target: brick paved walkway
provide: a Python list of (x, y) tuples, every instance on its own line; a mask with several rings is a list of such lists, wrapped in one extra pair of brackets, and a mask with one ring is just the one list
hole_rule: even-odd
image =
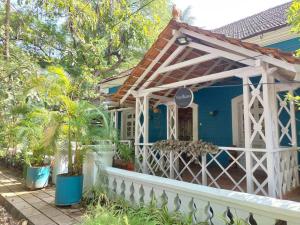
[(28, 191), (25, 187), (23, 181), (19, 178), (15, 176), (8, 170), (0, 167), (0, 202), (10, 209), (8, 211), (20, 218), (26, 218), (30, 224), (37, 225), (64, 225), (79, 224), (81, 220), (83, 213), (83, 209), (79, 208), (65, 207), (55, 207), (54, 202), (54, 197), (55, 191), (53, 187), (35, 191)]

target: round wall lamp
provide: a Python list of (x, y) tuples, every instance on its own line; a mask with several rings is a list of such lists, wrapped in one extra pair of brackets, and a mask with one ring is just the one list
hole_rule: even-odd
[(211, 116), (216, 116), (217, 115), (219, 111), (217, 110), (212, 110), (214, 111), (210, 111), (209, 114)]

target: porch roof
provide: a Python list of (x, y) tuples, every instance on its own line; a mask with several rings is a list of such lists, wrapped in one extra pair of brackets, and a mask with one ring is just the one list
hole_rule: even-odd
[[(163, 84), (169, 84), (177, 81), (199, 77), (228, 70), (242, 68), (252, 64), (259, 59), (274, 65), (278, 67), (287, 74), (290, 80), (294, 79), (299, 67), (300, 59), (295, 57), (290, 53), (283, 52), (277, 49), (262, 47), (258, 45), (232, 38), (183, 23), (177, 21), (172, 19), (140, 62), (131, 72), (129, 77), (116, 93), (111, 96), (111, 100), (119, 102), (122, 104), (132, 104), (135, 100), (131, 94), (135, 91)], [(176, 39), (183, 34), (190, 39), (193, 45), (181, 46), (177, 44)], [(155, 94), (166, 97), (170, 97), (174, 96), (175, 90), (162, 90)], [(200, 86), (192, 85), (193, 90), (197, 90), (204, 85), (211, 85), (211, 82), (205, 82)], [(209, 51), (212, 49), (218, 53), (226, 52), (225, 57), (221, 54), (216, 56)], [(173, 67), (171, 71), (158, 70), (163, 66)], [(196, 65), (190, 62), (194, 60), (198, 61)], [(176, 63), (181, 65), (176, 67)]]

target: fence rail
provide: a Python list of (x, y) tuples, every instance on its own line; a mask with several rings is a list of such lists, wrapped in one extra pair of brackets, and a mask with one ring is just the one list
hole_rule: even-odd
[(143, 173), (177, 180), (219, 188), (256, 194), (267, 196), (269, 195), (268, 190), (269, 181), (267, 163), (268, 154), (275, 154), (276, 165), (274, 169), (278, 175), (276, 179), (275, 186), (277, 193), (277, 197), (282, 198), (286, 193), (299, 185), (298, 176), (298, 166), (296, 154), (297, 149), (292, 147), (288, 148), (284, 147), (268, 152), (264, 149), (250, 149), (231, 147), (220, 147), (217, 154), (208, 153), (204, 155), (195, 155), (195, 153), (184, 151), (162, 151), (153, 147), (153, 144), (148, 143), (146, 144), (137, 144), (135, 149), (136, 161), (136, 171)]
[(300, 203), (244, 193), (219, 189), (165, 178), (149, 175), (108, 167), (105, 170), (108, 177), (108, 187), (118, 195), (122, 196), (127, 200), (133, 204), (144, 203), (149, 203), (154, 197), (159, 207), (165, 205), (169, 211), (177, 211), (186, 215), (190, 215), (195, 223), (204, 222), (216, 225), (233, 224), (233, 221), (240, 219), (251, 225), (257, 224), (262, 225), (275, 225), (280, 224), (295, 225), (299, 224), (300, 218)]

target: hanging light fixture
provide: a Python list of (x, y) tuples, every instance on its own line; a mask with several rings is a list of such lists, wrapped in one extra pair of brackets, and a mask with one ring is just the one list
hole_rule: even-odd
[(176, 39), (176, 43), (179, 45), (188, 45), (190, 43), (190, 39), (188, 37), (184, 36), (181, 36)]

